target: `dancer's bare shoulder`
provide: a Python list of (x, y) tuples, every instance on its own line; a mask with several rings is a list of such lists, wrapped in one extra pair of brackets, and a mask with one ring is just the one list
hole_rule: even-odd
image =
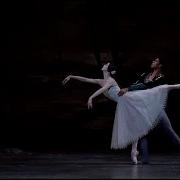
[(111, 85), (118, 85), (118, 83), (114, 80), (116, 79), (110, 78), (108, 80)]
[(103, 88), (106, 84), (107, 87), (107, 85), (112, 86), (113, 85), (117, 85), (116, 81), (112, 78), (107, 78), (109, 79), (102, 79), (100, 82), (100, 84)]

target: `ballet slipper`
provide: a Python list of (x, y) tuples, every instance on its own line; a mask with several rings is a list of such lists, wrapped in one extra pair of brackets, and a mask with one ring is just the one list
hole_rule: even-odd
[(132, 151), (131, 154), (131, 159), (134, 165), (135, 163), (135, 165), (138, 164), (137, 155), (138, 157), (139, 152), (137, 151)]

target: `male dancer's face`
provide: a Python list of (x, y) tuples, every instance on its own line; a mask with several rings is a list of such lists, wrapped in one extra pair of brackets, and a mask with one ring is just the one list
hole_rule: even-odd
[(160, 60), (161, 59), (157, 58), (156, 59), (152, 61), (151, 67), (152, 69), (156, 69), (161, 68), (161, 65)]

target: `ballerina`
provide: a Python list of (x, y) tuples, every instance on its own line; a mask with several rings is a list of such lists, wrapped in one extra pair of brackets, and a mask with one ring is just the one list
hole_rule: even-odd
[(71, 79), (79, 80), (83, 82), (97, 84), (101, 86), (101, 88), (91, 95), (88, 100), (88, 109), (93, 108), (93, 99), (103, 93), (106, 97), (113, 101), (117, 102), (116, 110), (115, 115), (112, 133), (111, 146), (112, 149), (121, 149), (125, 148), (132, 143), (131, 152), (131, 159), (134, 165), (138, 163), (137, 158), (138, 154), (137, 147), (138, 140), (144, 136), (148, 134), (149, 131), (155, 127), (158, 122), (158, 116), (166, 106), (166, 102), (167, 96), (169, 91), (173, 89), (180, 89), (180, 84), (170, 85), (166, 85), (168, 84), (158, 86), (151, 89), (144, 90), (138, 91), (132, 91), (128, 92), (123, 96), (118, 96), (119, 91), (121, 90), (117, 83), (113, 77), (116, 72), (115, 67), (108, 62), (102, 68), (104, 79), (95, 79), (78, 76), (70, 75), (65, 78), (62, 82), (63, 86)]

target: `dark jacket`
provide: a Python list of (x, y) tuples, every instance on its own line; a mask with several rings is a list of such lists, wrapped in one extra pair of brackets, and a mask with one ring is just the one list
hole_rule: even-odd
[(138, 90), (142, 90), (152, 88), (160, 85), (165, 84), (165, 78), (163, 74), (159, 74), (158, 76), (154, 77), (155, 78), (151, 81), (146, 81), (147, 76), (151, 74), (149, 73), (143, 73), (135, 83), (128, 87), (128, 91)]

